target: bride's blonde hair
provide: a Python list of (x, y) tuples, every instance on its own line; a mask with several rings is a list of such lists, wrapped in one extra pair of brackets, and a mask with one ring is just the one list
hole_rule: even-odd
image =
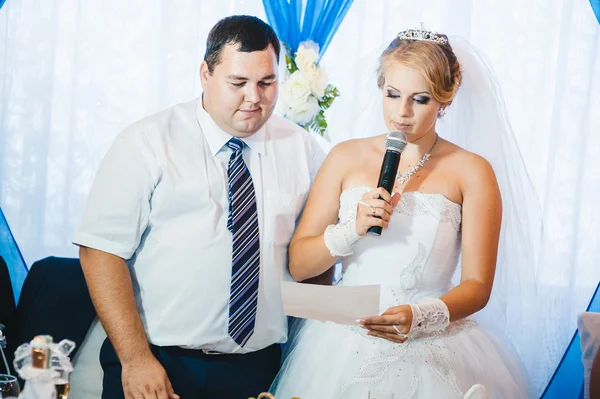
[(377, 72), (379, 89), (383, 88), (385, 81), (385, 73), (388, 67), (395, 62), (401, 63), (423, 74), (431, 88), (433, 97), (440, 103), (446, 106), (450, 105), (459, 86), (462, 78), (460, 65), (449, 43), (443, 44), (421, 40), (412, 40), (395, 38), (380, 56)]

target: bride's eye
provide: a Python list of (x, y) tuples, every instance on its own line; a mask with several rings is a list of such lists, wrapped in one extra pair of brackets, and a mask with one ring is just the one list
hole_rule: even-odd
[(418, 103), (419, 104), (425, 105), (426, 104), (430, 101), (430, 98), (425, 96), (416, 96), (418, 97), (414, 97), (414, 101)]
[(401, 96), (396, 92), (391, 90), (387, 90), (387, 92), (386, 96), (390, 98), (398, 98)]

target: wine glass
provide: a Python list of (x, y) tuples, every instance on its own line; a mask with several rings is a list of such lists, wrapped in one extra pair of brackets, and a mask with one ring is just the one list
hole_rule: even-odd
[(68, 399), (69, 395), (70, 387), (70, 372), (65, 370), (64, 367), (57, 358), (53, 357), (52, 360), (52, 365), (54, 369), (59, 375), (54, 379), (54, 383), (56, 392), (56, 399)]
[(0, 398), (7, 399), (17, 399), (20, 393), (20, 387), (18, 382), (17, 377), (9, 375), (4, 374), (0, 374)]
[(68, 399), (70, 388), (69, 373), (64, 371), (60, 371), (59, 377), (54, 381), (57, 399)]

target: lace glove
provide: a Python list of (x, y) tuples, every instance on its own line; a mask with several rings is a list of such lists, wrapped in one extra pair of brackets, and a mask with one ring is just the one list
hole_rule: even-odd
[(432, 335), (444, 331), (449, 324), (450, 320), (449, 310), (445, 303), (441, 300), (437, 298), (424, 298), (416, 304), (410, 304), (411, 309), (413, 314), (411, 328), (408, 335), (410, 338)]
[(356, 233), (356, 214), (345, 221), (334, 225), (328, 225), (324, 233), (324, 243), (329, 250), (332, 256), (336, 257), (352, 255), (355, 242), (359, 240), (362, 237)]

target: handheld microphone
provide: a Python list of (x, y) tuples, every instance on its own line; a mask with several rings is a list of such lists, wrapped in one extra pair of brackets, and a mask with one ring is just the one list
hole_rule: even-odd
[[(407, 140), (405, 134), (396, 130), (388, 133), (386, 140), (386, 150), (382, 164), (377, 187), (382, 187), (390, 193), (392, 192), (394, 185), (400, 161), (401, 153), (407, 145)], [(368, 229), (369, 234), (380, 236), (382, 232), (382, 227), (378, 226), (373, 226)]]

